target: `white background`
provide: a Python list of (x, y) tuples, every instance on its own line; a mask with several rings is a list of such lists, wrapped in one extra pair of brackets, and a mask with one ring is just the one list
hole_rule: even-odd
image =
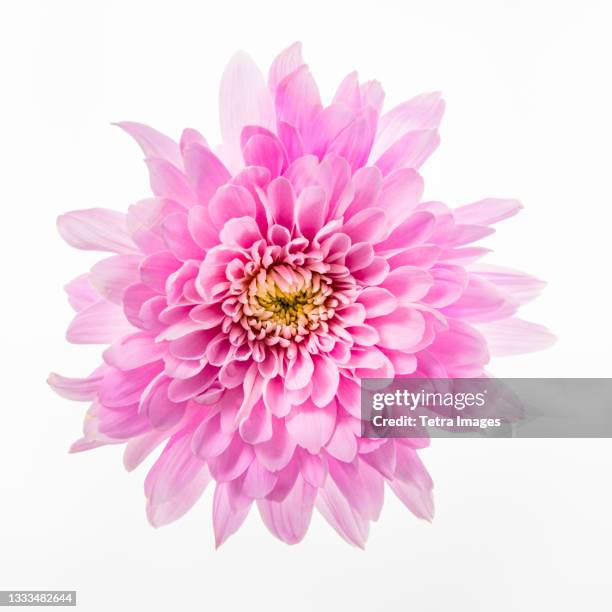
[(81, 610), (250, 610), (275, 612), (315, 610), (391, 610), (485, 612), (610, 611), (611, 441), (436, 441), (423, 455), (436, 483), (437, 516), (432, 525), (415, 520), (390, 494), (365, 552), (349, 547), (317, 516), (304, 542), (291, 548), (272, 538), (254, 512), (240, 532), (215, 553), (212, 534), (210, 490), (187, 518), (156, 531), (145, 522), (142, 486), (144, 467), (129, 475), (122, 470), (119, 446), (77, 455), (65, 454), (70, 442), (78, 437), (85, 406), (55, 397), (43, 382), (51, 369), (67, 375), (85, 375), (97, 361), (97, 348), (66, 345), (63, 332), (72, 314), (60, 287), (95, 261), (97, 255), (70, 250), (55, 232), (55, 216), (67, 210), (97, 206), (123, 209), (149, 192), (140, 150), (109, 122), (136, 119), (176, 136), (185, 125), (201, 129), (212, 142), (217, 141), (217, 88), (224, 65), (236, 49), (245, 48), (265, 70), (276, 52), (298, 39), (327, 100), (343, 75), (357, 67), (362, 77), (381, 79), (391, 105), (420, 92), (441, 89), (448, 103), (440, 148), (424, 168), (428, 197), (458, 205), (487, 196), (520, 197), (526, 208), (518, 217), (503, 223), (488, 243), (497, 251), (488, 261), (520, 267), (550, 282), (542, 298), (525, 309), (525, 317), (550, 326), (560, 339), (548, 352), (493, 362), (494, 374), (512, 376), (611, 376), (612, 350), (610, 271), (612, 127), (610, 3), (605, 1), (361, 2), (182, 1), (13, 2), (0, 8), (0, 126), (2, 290), (0, 328), (2, 403), (0, 410), (0, 589), (77, 589)]

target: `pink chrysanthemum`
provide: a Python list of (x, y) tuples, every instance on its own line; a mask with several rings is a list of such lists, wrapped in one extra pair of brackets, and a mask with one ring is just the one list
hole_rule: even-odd
[(130, 206), (127, 214), (101, 209), (74, 211), (58, 218), (61, 236), (74, 248), (115, 252), (65, 287), (77, 313), (66, 334), (71, 343), (110, 344), (103, 354), (104, 363), (85, 380), (50, 376), (51, 386), (64, 397), (90, 402), (82, 438), (72, 446), (73, 452), (126, 441), (125, 464), (130, 471), (161, 444), (164, 448), (145, 479), (148, 518), (156, 527), (177, 519), (195, 503), (211, 480), (215, 481), (213, 520), (217, 545), (238, 529), (255, 501), (267, 527), (288, 544), (302, 540), (315, 506), (345, 540), (362, 547), (382, 507), (384, 481), (415, 515), (428, 520), (433, 516), (432, 483), (416, 452), (427, 440), (360, 439), (360, 378), (377, 376), (481, 377), (490, 355), (546, 347), (551, 337), (543, 328), (512, 318), (520, 303), (539, 293), (542, 282), (514, 271), (475, 263), (488, 249), (468, 245), (494, 232), (490, 225), (516, 213), (521, 206), (514, 200), (487, 199), (453, 210), (438, 202), (420, 202), (424, 183), (416, 171), (438, 144), (437, 129), (445, 107), (438, 93), (420, 95), (380, 116), (384, 94), (378, 81), (359, 84), (355, 72), (344, 78), (330, 106), (322, 107), (317, 87), (295, 44), (275, 58), (267, 84), (248, 56), (236, 55), (224, 74), (219, 98), (223, 143), (214, 154), (198, 131), (185, 129), (179, 143), (137, 122), (119, 124), (144, 150), (154, 197)]

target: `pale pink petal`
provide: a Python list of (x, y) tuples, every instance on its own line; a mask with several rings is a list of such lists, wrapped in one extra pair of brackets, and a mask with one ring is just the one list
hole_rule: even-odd
[(404, 134), (415, 130), (434, 129), (438, 128), (444, 111), (444, 104), (439, 92), (434, 92), (420, 95), (395, 107), (380, 118), (376, 139), (371, 155), (371, 159), (376, 159)]
[(271, 90), (275, 90), (280, 82), (288, 75), (303, 64), (302, 55), (302, 46), (300, 42), (295, 42), (289, 47), (281, 52), (273, 61), (270, 68), (268, 78), (268, 85)]
[(152, 380), (142, 393), (139, 405), (139, 412), (148, 419), (152, 427), (158, 429), (168, 429), (177, 424), (181, 419), (184, 413), (186, 406), (186, 402), (174, 403), (168, 397), (168, 389), (171, 379), (161, 372), (157, 377)]
[(412, 308), (406, 307), (399, 307), (393, 313), (376, 318), (370, 319), (370, 324), (374, 326), (380, 336), (379, 346), (387, 348), (402, 350), (409, 350), (415, 346), (421, 339), (425, 331), (425, 323), (422, 314), (418, 311)]
[(323, 488), (319, 489), (318, 496), (316, 502), (316, 507), (322, 515), (339, 534), (342, 537), (351, 544), (364, 549), (369, 530), (369, 522), (354, 511), (349, 503), (332, 480), (328, 478)]
[(402, 249), (425, 242), (432, 232), (435, 225), (435, 217), (429, 212), (424, 211), (414, 213), (392, 231), (390, 235), (384, 240), (375, 245), (376, 252), (381, 252), (392, 251), (398, 249)]
[(162, 227), (162, 234), (165, 242), (168, 248), (176, 258), (182, 261), (186, 261), (190, 259), (202, 259), (204, 255), (204, 251), (197, 245), (191, 236), (188, 225), (188, 216), (183, 213), (175, 213), (165, 218)]
[(314, 372), (312, 378), (313, 387), (312, 396), (312, 402), (317, 406), (322, 408), (328, 405), (336, 395), (339, 382), (339, 374), (337, 365), (329, 358), (323, 355), (313, 356)]
[(434, 281), (431, 275), (426, 271), (420, 268), (411, 266), (403, 266), (397, 268), (389, 273), (385, 280), (380, 284), (381, 288), (385, 289), (392, 293), (398, 300), (401, 305), (418, 301), (426, 295), (432, 286)]
[(286, 498), (280, 502), (261, 499), (257, 502), (260, 513), (264, 522), (272, 534), (289, 544), (296, 544), (302, 540), (309, 526), (317, 491), (315, 487), (304, 481), (299, 474), (293, 486)]
[(109, 344), (121, 336), (134, 331), (133, 327), (127, 320), (123, 312), (119, 306), (105, 300), (100, 300), (79, 312), (71, 322), (66, 333), (66, 337), (69, 342), (76, 344)]
[(100, 296), (90, 283), (90, 274), (84, 274), (77, 277), (63, 287), (68, 296), (68, 300), (73, 309), (78, 312), (100, 300)]
[(399, 168), (413, 168), (418, 169), (435, 150), (438, 146), (440, 141), (438, 133), (434, 130), (419, 130), (421, 131), (409, 132), (399, 139), (376, 160), (375, 164), (381, 171), (384, 176)]
[(139, 266), (140, 280), (149, 287), (155, 291), (162, 293), (165, 291), (166, 282), (169, 276), (178, 270), (181, 266), (181, 262), (168, 251), (162, 251), (152, 254), (142, 260)]
[(281, 173), (286, 164), (285, 154), (281, 143), (274, 135), (270, 136), (262, 134), (256, 134), (251, 136), (242, 149), (244, 161), (248, 165), (263, 167), (268, 169), (272, 178), (278, 177)]
[(288, 433), (284, 423), (281, 419), (273, 417), (272, 421), (273, 435), (268, 441), (254, 445), (253, 447), (257, 460), (267, 469), (273, 471), (277, 471), (285, 467), (289, 462), (293, 456), (296, 446), (296, 442)]
[(190, 184), (195, 193), (197, 198), (197, 202), (204, 205), (208, 203), (210, 199), (218, 188), (228, 182), (231, 177), (229, 173), (221, 161), (207, 148), (194, 143), (186, 147), (184, 153), (186, 174)]
[(277, 119), (293, 126), (303, 135), (307, 132), (308, 125), (320, 108), (320, 98), (317, 86), (307, 66), (302, 64), (278, 83), (275, 94), (275, 103)]
[(498, 222), (514, 215), (518, 213), (522, 207), (520, 201), (509, 199), (497, 199), (489, 198), (457, 208), (453, 212), (458, 222), (466, 224), (486, 225), (487, 226)]
[(116, 255), (100, 261), (92, 267), (89, 280), (98, 293), (113, 303), (120, 304), (125, 289), (130, 285), (139, 279), (138, 268), (141, 258), (139, 255)]
[(133, 122), (120, 122), (115, 124), (133, 137), (141, 148), (146, 157), (155, 157), (163, 159), (169, 162), (178, 168), (182, 168), (182, 159), (178, 144), (174, 140), (152, 128), (144, 124)]
[(84, 250), (109, 251), (119, 253), (134, 253), (138, 250), (127, 231), (126, 214), (102, 208), (92, 208), (92, 209), (72, 211), (58, 217), (57, 222), (58, 230), (64, 240), (73, 247)]
[(54, 391), (59, 395), (67, 399), (78, 401), (86, 401), (95, 399), (99, 387), (106, 369), (102, 367), (95, 370), (92, 374), (85, 378), (68, 378), (52, 372), (47, 378), (47, 382)]
[(386, 176), (382, 184), (382, 191), (378, 200), (377, 206), (385, 211), (388, 217), (392, 222), (394, 228), (409, 216), (420, 200), (423, 192), (424, 184), (423, 180), (417, 172), (411, 168), (402, 168)]
[(226, 185), (219, 188), (211, 199), (208, 206), (208, 210), (211, 220), (217, 228), (221, 229), (228, 220), (235, 218), (255, 215), (255, 203), (248, 190), (243, 187), (232, 185)]
[(144, 332), (137, 333), (128, 335), (121, 338), (104, 351), (103, 355), (105, 362), (114, 367), (121, 370), (131, 370), (158, 360), (162, 358), (166, 352), (166, 348), (164, 344), (155, 342), (154, 338), (150, 333)]
[(295, 406), (286, 418), (285, 423), (288, 432), (298, 445), (307, 450), (313, 454), (319, 453), (322, 447), (327, 443), (333, 432), (336, 419), (336, 406), (335, 401), (322, 408), (317, 406), (309, 400), (300, 406)]
[(326, 195), (323, 189), (319, 187), (308, 187), (302, 191), (297, 200), (296, 205), (297, 226), (301, 234), (309, 240), (312, 240), (319, 229), (323, 226), (326, 215)]
[(149, 171), (149, 177), (151, 189), (156, 196), (163, 198), (167, 198), (181, 204), (184, 207), (188, 207), (196, 203), (197, 199), (194, 191), (190, 185), (184, 173), (166, 160), (160, 158), (150, 157), (145, 160)]
[(223, 74), (219, 94), (219, 106), (221, 130), (224, 143), (229, 149), (232, 156), (239, 157), (240, 135), (245, 125), (258, 125), (271, 130), (274, 126), (274, 111), (272, 98), (266, 86), (263, 76), (251, 58), (243, 52), (238, 52), (230, 61)]
[(543, 326), (516, 318), (511, 318), (477, 325), (478, 330), (485, 336), (490, 351), (493, 356), (502, 356), (518, 354), (546, 349), (554, 344), (556, 340), (555, 336)]
[(237, 508), (230, 503), (229, 490), (232, 483), (225, 482), (216, 484), (213, 502), (213, 524), (215, 535), (215, 541), (217, 549), (222, 544), (234, 533), (238, 530), (246, 518), (250, 510), (251, 504)]

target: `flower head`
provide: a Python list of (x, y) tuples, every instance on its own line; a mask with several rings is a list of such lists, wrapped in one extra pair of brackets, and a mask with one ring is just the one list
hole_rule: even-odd
[(385, 481), (415, 515), (429, 520), (433, 515), (432, 482), (416, 452), (427, 440), (360, 438), (360, 379), (366, 377), (483, 377), (490, 355), (546, 347), (551, 337), (543, 328), (512, 317), (521, 303), (537, 294), (543, 283), (516, 271), (476, 263), (488, 250), (470, 244), (492, 233), (491, 225), (518, 212), (520, 204), (513, 200), (487, 199), (452, 210), (439, 202), (422, 202), (423, 182), (417, 170), (438, 145), (438, 127), (445, 107), (438, 93), (420, 95), (381, 115), (384, 93), (378, 81), (360, 84), (355, 72), (343, 80), (331, 104), (324, 106), (297, 43), (279, 55), (270, 69), (268, 85), (248, 56), (236, 55), (223, 75), (220, 104), (223, 144), (214, 151), (196, 130), (185, 129), (179, 143), (140, 123), (119, 123), (144, 150), (154, 196), (130, 206), (126, 214), (103, 209), (78, 210), (59, 217), (59, 232), (74, 248), (114, 252), (65, 287), (77, 313), (66, 334), (69, 342), (107, 344), (100, 367), (84, 380), (51, 375), (50, 384), (64, 397), (91, 402), (83, 436), (71, 449), (76, 451), (125, 442), (125, 466), (133, 470), (152, 450), (162, 448), (145, 481), (148, 519), (157, 526), (183, 515), (214, 480), (213, 522), (218, 545), (239, 528), (255, 501), (266, 525), (277, 537), (292, 544), (304, 538), (314, 506), (348, 542), (363, 547), (370, 522), (380, 515)]

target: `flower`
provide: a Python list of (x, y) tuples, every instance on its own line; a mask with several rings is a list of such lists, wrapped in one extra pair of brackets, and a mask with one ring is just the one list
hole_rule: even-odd
[(427, 440), (360, 438), (360, 379), (364, 377), (481, 377), (491, 354), (519, 352), (548, 345), (552, 337), (545, 329), (512, 317), (521, 303), (537, 295), (543, 283), (516, 271), (476, 263), (488, 250), (471, 244), (495, 231), (489, 226), (516, 213), (521, 206), (514, 200), (487, 199), (452, 210), (440, 202), (422, 202), (423, 181), (417, 170), (438, 145), (438, 128), (445, 106), (438, 93), (422, 94), (381, 115), (384, 93), (378, 81), (359, 83), (356, 72), (343, 79), (331, 104), (323, 108), (315, 81), (301, 58), (300, 44), (294, 44), (274, 60), (266, 83), (251, 59), (241, 53), (234, 57), (223, 76), (219, 100), (223, 143), (214, 153), (200, 133), (186, 128), (178, 143), (142, 123), (119, 123), (144, 150), (153, 196), (130, 206), (127, 214), (99, 208), (69, 212), (58, 219), (60, 235), (73, 247), (114, 253), (65, 287), (76, 314), (66, 334), (71, 343), (108, 344), (100, 367), (83, 380), (51, 374), (49, 384), (65, 398), (90, 402), (82, 438), (71, 447), (76, 452), (107, 444), (126, 443), (124, 462), (129, 471), (162, 444), (163, 449), (146, 477), (147, 516), (155, 527), (173, 521), (188, 511), (211, 481), (215, 481), (213, 520), (217, 546), (239, 528), (255, 502), (268, 529), (285, 542), (296, 543), (306, 534), (314, 506), (349, 543), (363, 547), (370, 523), (380, 515), (385, 483), (418, 518), (432, 519), (432, 482), (417, 453)]

